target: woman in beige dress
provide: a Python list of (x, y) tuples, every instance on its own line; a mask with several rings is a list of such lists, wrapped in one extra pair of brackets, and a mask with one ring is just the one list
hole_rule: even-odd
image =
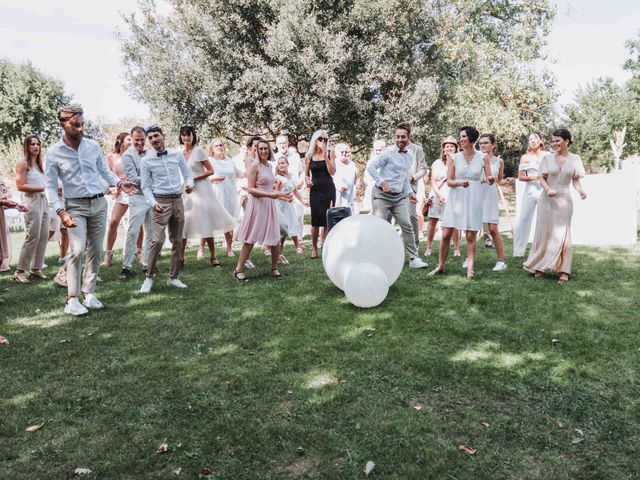
[(22, 246), (16, 271), (12, 279), (19, 283), (29, 283), (26, 272), (29, 271), (29, 277), (43, 279), (47, 278), (42, 272), (45, 253), (48, 241), (49, 215), (49, 205), (44, 192), (45, 188), (45, 179), (43, 171), (43, 158), (40, 139), (35, 135), (28, 135), (23, 141), (24, 157), (16, 163), (16, 187), (22, 194), (23, 198), (29, 209), (24, 215), (26, 237)]
[(570, 279), (572, 258), (571, 227), (571, 221), (573, 209), (570, 187), (571, 183), (584, 201), (587, 196), (581, 184), (581, 178), (585, 176), (584, 168), (581, 158), (577, 155), (569, 153), (568, 149), (572, 142), (571, 133), (565, 129), (558, 129), (553, 134), (553, 146), (556, 153), (546, 155), (541, 162), (539, 167), (540, 181), (543, 191), (539, 199), (535, 230), (532, 247), (528, 258), (523, 267), (530, 272), (534, 273), (536, 278), (541, 278), (546, 270), (560, 273), (559, 283), (565, 283)]

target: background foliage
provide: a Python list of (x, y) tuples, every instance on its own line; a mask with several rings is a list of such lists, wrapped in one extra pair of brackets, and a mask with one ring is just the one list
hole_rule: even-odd
[(172, 12), (163, 17), (149, 0), (141, 2), (139, 14), (126, 17), (126, 29), (119, 34), (129, 89), (140, 100), (149, 104), (153, 111), (177, 122), (195, 123), (204, 133), (221, 134), (237, 142), (250, 133), (259, 132), (271, 138), (284, 129), (290, 133), (292, 142), (306, 138), (320, 126), (358, 147), (368, 146), (375, 137), (389, 137), (394, 124), (402, 119), (412, 122), (416, 128), (415, 139), (423, 143), (430, 156), (436, 156), (441, 138), (467, 124), (476, 124), (479, 129), (497, 131), (506, 155), (521, 151), (523, 139), (530, 130), (545, 128), (552, 118), (553, 81), (537, 61), (542, 59), (542, 49), (555, 11), (548, 0), (515, 3), (480, 0), (447, 0), (426, 2), (419, 0), (339, 0), (333, 1), (271, 0), (235, 0), (224, 2), (170, 0)]

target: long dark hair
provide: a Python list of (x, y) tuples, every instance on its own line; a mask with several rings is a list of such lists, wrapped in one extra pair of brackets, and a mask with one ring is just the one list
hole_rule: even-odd
[(32, 157), (29, 151), (31, 140), (36, 139), (40, 145), (40, 149), (38, 154), (35, 158), (36, 164), (42, 173), (44, 171), (43, 166), (43, 162), (42, 143), (39, 137), (35, 134), (31, 134), (26, 136), (23, 142), (24, 155), (29, 171), (33, 167), (32, 162)]
[(184, 125), (180, 128), (179, 135), (179, 144), (183, 146), (182, 135), (188, 135), (190, 134), (192, 138), (192, 145), (194, 148), (197, 144), (197, 137), (195, 129), (192, 125)]

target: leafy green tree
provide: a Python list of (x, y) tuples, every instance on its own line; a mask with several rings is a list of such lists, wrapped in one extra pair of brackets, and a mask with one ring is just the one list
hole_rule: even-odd
[(45, 143), (52, 135), (57, 136), (59, 131), (56, 113), (59, 107), (70, 102), (71, 97), (65, 94), (63, 84), (39, 71), (30, 64), (17, 65), (6, 60), (0, 59), (0, 144), (7, 144), (11, 142), (19, 141), (27, 135), (33, 133), (39, 134)]
[(576, 92), (574, 102), (565, 108), (565, 114), (569, 128), (576, 140), (573, 150), (581, 155), (585, 164), (593, 171), (610, 170), (614, 164), (614, 158), (610, 144), (614, 131), (620, 131), (626, 127), (625, 154), (640, 153), (640, 99), (640, 39), (625, 42), (632, 56), (624, 63), (624, 68), (632, 73), (632, 78), (622, 87), (618, 85), (610, 78), (599, 79)]
[(358, 147), (369, 145), (374, 137), (388, 137), (395, 122), (405, 119), (416, 126), (416, 137), (435, 155), (442, 137), (469, 123), (476, 123), (481, 130), (495, 130), (506, 148), (520, 148), (523, 137), (549, 120), (552, 95), (546, 91), (553, 86), (543, 69), (530, 67), (539, 59), (554, 11), (548, 0), (509, 2), (501, 0), (230, 0), (226, 2), (170, 0), (171, 14), (162, 16), (151, 1), (141, 2), (139, 14), (125, 17), (127, 27), (120, 37), (129, 88), (138, 99), (150, 105), (153, 113), (180, 122), (195, 123), (204, 134), (215, 133), (236, 141), (250, 133), (259, 132), (272, 138), (283, 129), (290, 133), (292, 142), (307, 138), (313, 130), (322, 127)]

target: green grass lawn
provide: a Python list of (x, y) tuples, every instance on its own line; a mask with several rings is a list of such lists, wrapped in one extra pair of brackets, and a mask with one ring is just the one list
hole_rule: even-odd
[[(195, 249), (190, 249), (181, 278), (190, 287), (182, 292), (164, 286), (168, 254), (163, 254), (161, 276), (150, 295), (139, 296), (140, 274), (124, 284), (116, 281), (120, 264), (102, 270), (97, 294), (107, 307), (80, 319), (62, 315), (65, 292), (48, 281), (16, 286), (6, 274), (0, 281), (1, 294), (8, 302), (0, 308), (0, 331), (11, 343), (0, 348), (0, 479), (70, 479), (78, 466), (93, 470), (83, 478), (118, 479), (212, 478), (217, 479), (318, 478), (359, 479), (368, 460), (375, 463), (372, 479), (619, 479), (639, 477), (640, 393), (638, 374), (640, 345), (639, 249), (575, 249), (573, 281), (561, 287), (553, 279), (535, 280), (512, 261), (507, 272), (492, 273), (495, 251), (480, 248), (475, 281), (466, 281), (458, 259), (449, 263), (447, 276), (427, 280), (425, 271), (405, 269), (380, 308), (362, 310), (350, 305), (324, 274), (321, 261), (300, 257), (287, 248), (291, 265), (282, 268), (284, 279), (270, 279), (268, 260), (257, 248), (252, 257), (257, 270), (246, 270), (251, 282), (239, 285), (230, 276), (235, 260), (220, 256), (223, 268), (216, 270), (195, 259)], [(477, 449), (475, 456), (458, 451), (461, 444)], [(33, 424), (44, 424), (37, 432), (24, 431)], [(155, 453), (161, 444), (169, 445), (166, 454)]]

